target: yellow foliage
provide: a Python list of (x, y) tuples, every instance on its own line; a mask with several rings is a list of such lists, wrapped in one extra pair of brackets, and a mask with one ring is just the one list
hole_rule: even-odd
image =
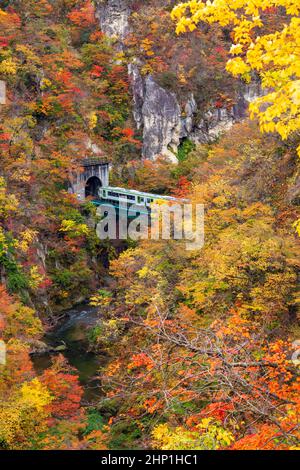
[(38, 266), (34, 265), (30, 267), (30, 275), (29, 284), (32, 289), (37, 289), (44, 279), (44, 275), (41, 274), (38, 269)]
[(61, 224), (61, 227), (59, 231), (67, 234), (70, 236), (76, 237), (86, 235), (88, 235), (90, 231), (89, 228), (86, 224), (80, 224), (72, 220), (63, 220)]
[(300, 238), (300, 219), (296, 221), (293, 225), (293, 227), (294, 227), (296, 231)]
[(111, 293), (110, 293), (106, 291), (102, 290), (90, 298), (90, 302), (89, 302), (91, 306), (108, 306), (111, 302), (112, 298)]
[(98, 120), (97, 114), (94, 112), (90, 115), (89, 120), (89, 128), (92, 130), (97, 126)]
[(0, 64), (0, 74), (15, 76), (17, 72), (17, 63), (11, 58), (6, 58), (8, 59), (4, 59)]
[(18, 202), (17, 198), (13, 195), (7, 193), (7, 189), (5, 179), (2, 177), (0, 177), (0, 217), (4, 217), (6, 218), (9, 214), (11, 212), (16, 212), (16, 211), (18, 207)]
[[(233, 33), (233, 44), (230, 51), (234, 57), (227, 62), (227, 69), (233, 76), (240, 76), (249, 83), (252, 70), (260, 75), (262, 86), (267, 92), (250, 104), (251, 118), (258, 117), (262, 132), (277, 132), (284, 139), (300, 130), (300, 20), (299, 16), (300, 4), (298, 0), (237, 0), (213, 0), (205, 2), (200, 0), (191, 0), (178, 4), (171, 13), (172, 18), (177, 24), (177, 34), (191, 31), (202, 21), (209, 23), (218, 23), (222, 26), (231, 26)], [(273, 7), (275, 16), (278, 10), (276, 30), (270, 33), (266, 26), (266, 34), (263, 33), (264, 23), (270, 20), (268, 13)], [(256, 33), (260, 28), (260, 36)], [(297, 152), (300, 156), (300, 146)]]
[(146, 63), (141, 69), (142, 76), (143, 75), (145, 75), (153, 73), (153, 69), (151, 65), (148, 63)]
[(9, 448), (16, 449), (28, 448), (30, 438), (34, 436), (38, 433), (46, 430), (47, 424), (46, 420), (49, 415), (47, 407), (53, 399), (48, 390), (36, 377), (32, 381), (23, 383), (19, 391), (12, 395), (9, 400), (0, 402), (0, 442)]
[(7, 337), (18, 337), (22, 335), (23, 339), (27, 337), (34, 338), (41, 335), (43, 332), (43, 328), (42, 324), (40, 320), (35, 313), (35, 311), (31, 308), (18, 303), (14, 303), (11, 314), (6, 317), (6, 326), (5, 333)]
[(21, 53), (25, 56), (27, 61), (28, 61), (32, 64), (41, 65), (42, 63), (41, 59), (36, 55), (31, 48), (23, 44), (20, 44), (16, 46), (16, 50)]
[(40, 87), (43, 91), (44, 90), (51, 87), (52, 83), (49, 79), (45, 78), (44, 78), (41, 80)]
[(154, 42), (147, 38), (145, 38), (141, 43), (141, 47), (145, 54), (149, 57), (153, 56), (154, 54), (153, 49), (152, 51), (152, 47), (154, 43)]
[(26, 382), (22, 385), (20, 393), (21, 393), (21, 403), (28, 407), (34, 408), (38, 411), (42, 411), (48, 404), (50, 404), (53, 398), (51, 396), (47, 388), (36, 378), (30, 382)]
[(38, 232), (31, 229), (27, 229), (21, 233), (20, 236), (20, 240), (17, 241), (16, 247), (22, 251), (24, 253), (26, 253), (28, 250), (30, 246), (36, 237), (38, 233)]
[(212, 418), (207, 418), (202, 420), (198, 426), (196, 431), (189, 431), (181, 426), (174, 428), (169, 427), (167, 424), (161, 424), (155, 427), (152, 433), (154, 440), (154, 447), (164, 450), (216, 450), (220, 448), (228, 447), (234, 440), (233, 435), (218, 424), (213, 422)]
[(0, 227), (0, 239), (1, 251), (5, 251), (9, 248), (8, 247), (5, 235), (2, 227)]

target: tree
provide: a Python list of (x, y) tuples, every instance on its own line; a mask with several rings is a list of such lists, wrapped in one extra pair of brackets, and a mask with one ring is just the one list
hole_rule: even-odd
[[(299, 407), (297, 368), (290, 359), (293, 353), (292, 341), (286, 339), (288, 330), (293, 336), (293, 328), (297, 328), (297, 241), (289, 231), (294, 214), (286, 212), (283, 200), (284, 196), (274, 182), (284, 181), (288, 154), (279, 156), (277, 142), (269, 136), (262, 138), (256, 124), (245, 122), (237, 125), (216, 144), (197, 148), (184, 163), (184, 171), (191, 165), (193, 183), (188, 191), (192, 202), (205, 204), (206, 243), (202, 250), (188, 253), (179, 241), (146, 241), (123, 253), (109, 265), (115, 282), (111, 284), (114, 291), (101, 302), (101, 314), (117, 326), (117, 333), (106, 346), (113, 359), (101, 376), (107, 393), (102, 406), (116, 410), (110, 432), (114, 443), (120, 437), (120, 429), (127, 437), (126, 446), (140, 445), (167, 449), (174, 448), (181, 449), (216, 448), (289, 449), (298, 445), (300, 436), (297, 426)], [(103, 348), (98, 335), (96, 347)], [(133, 422), (137, 433), (130, 431)]]
[[(298, 0), (239, 0), (235, 1), (225, 0), (200, 1), (193, 0), (178, 4), (172, 11), (172, 17), (177, 23), (177, 34), (195, 30), (202, 21), (210, 24), (218, 23), (223, 27), (232, 27), (231, 35), (233, 43), (230, 52), (232, 57), (227, 63), (227, 70), (235, 76), (241, 76), (247, 83), (255, 72), (259, 75), (265, 94), (250, 104), (251, 116), (259, 119), (260, 127), (263, 132), (278, 132), (284, 140), (300, 131), (300, 20), (299, 16), (300, 6)], [(300, 156), (300, 145), (297, 150)], [(272, 22), (273, 17), (276, 21)]]

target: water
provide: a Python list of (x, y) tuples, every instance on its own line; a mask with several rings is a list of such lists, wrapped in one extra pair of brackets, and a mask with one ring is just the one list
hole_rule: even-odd
[[(86, 306), (77, 307), (67, 312), (64, 320), (60, 323), (50, 332), (46, 334), (43, 340), (51, 347), (56, 347), (65, 344), (67, 349), (60, 352), (68, 361), (68, 363), (78, 371), (79, 380), (84, 389), (84, 401), (90, 403), (95, 401), (102, 396), (101, 383), (101, 378), (99, 375), (99, 370), (107, 361), (107, 357), (103, 354), (96, 354), (89, 351), (87, 336), (89, 329), (95, 325), (100, 317), (98, 308)], [(47, 368), (51, 366), (53, 354), (47, 353), (40, 355), (34, 356), (33, 360), (35, 368), (38, 373), (42, 373)]]

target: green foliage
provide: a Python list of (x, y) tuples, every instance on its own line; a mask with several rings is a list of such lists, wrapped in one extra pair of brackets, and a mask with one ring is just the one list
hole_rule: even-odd
[(7, 279), (7, 285), (10, 292), (20, 293), (24, 290), (29, 287), (29, 281), (27, 277), (21, 268), (16, 259), (15, 244), (16, 241), (12, 238), (10, 234), (4, 234), (0, 228), (0, 264), (5, 268)]
[(49, 269), (49, 273), (53, 282), (53, 283), (49, 291), (51, 296), (53, 296), (53, 301), (58, 302), (59, 305), (65, 306), (69, 306), (71, 301), (75, 299), (84, 299), (88, 296), (90, 287), (92, 283), (93, 273), (86, 263), (84, 259), (73, 262), (69, 268), (65, 268)]
[(87, 414), (87, 425), (83, 433), (84, 435), (88, 435), (94, 431), (98, 431), (103, 429), (105, 423), (103, 418), (96, 409), (90, 408)]
[(157, 80), (160, 86), (164, 88), (174, 92), (177, 91), (178, 86), (177, 79), (177, 74), (171, 71), (166, 71), (158, 74), (157, 75)]
[(178, 151), (177, 155), (179, 162), (185, 161), (188, 156), (195, 148), (196, 147), (194, 143), (188, 139), (184, 139), (181, 143), (179, 147), (178, 146)]
[(109, 446), (111, 449), (118, 450), (133, 450), (136, 448), (135, 445), (136, 440), (141, 437), (142, 433), (138, 426), (138, 423), (134, 420), (123, 420), (125, 421), (120, 421), (113, 425), (112, 425), (110, 434), (111, 434)]

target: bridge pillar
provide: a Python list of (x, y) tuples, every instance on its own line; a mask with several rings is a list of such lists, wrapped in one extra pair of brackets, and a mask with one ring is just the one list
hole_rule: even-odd
[(77, 173), (74, 178), (70, 186), (69, 192), (76, 194), (78, 200), (83, 201), (89, 196), (97, 196), (97, 191), (100, 187), (105, 186), (109, 186), (109, 163), (101, 159), (86, 159), (82, 164), (83, 171)]

